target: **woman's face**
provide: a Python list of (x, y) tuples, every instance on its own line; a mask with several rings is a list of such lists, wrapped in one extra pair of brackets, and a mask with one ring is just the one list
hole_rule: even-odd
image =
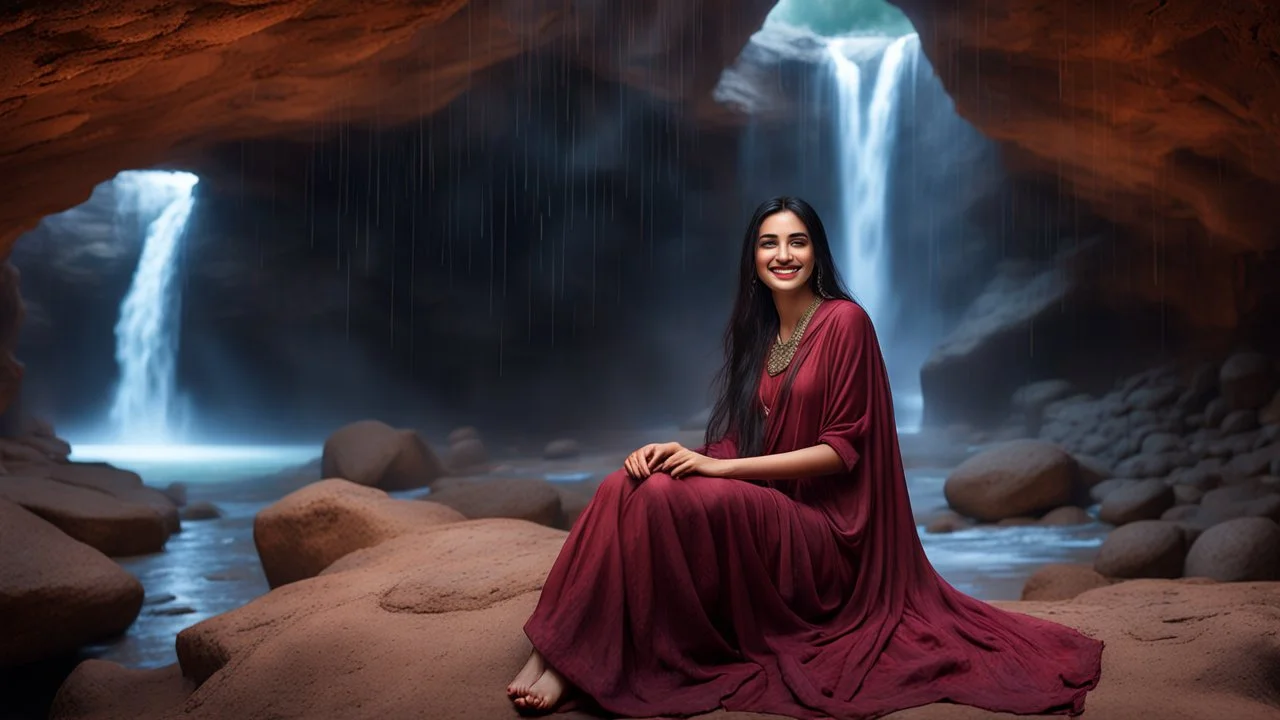
[(792, 292), (807, 287), (816, 260), (812, 242), (805, 226), (795, 214), (789, 211), (781, 211), (766, 218), (761, 224), (756, 243), (756, 272), (762, 282), (773, 292)]

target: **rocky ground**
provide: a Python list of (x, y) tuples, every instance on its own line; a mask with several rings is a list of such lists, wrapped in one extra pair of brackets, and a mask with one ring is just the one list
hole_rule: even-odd
[[(144, 589), (137, 579), (113, 560), (163, 552), (169, 540), (185, 523), (220, 517), (221, 509), (206, 501), (187, 502), (186, 487), (174, 484), (163, 491), (145, 485), (137, 474), (101, 463), (69, 463), (70, 448), (47, 424), (36, 422), (22, 436), (0, 440), (0, 543), (4, 548), (0, 570), (0, 669), (28, 669), (41, 663), (58, 662), (80, 648), (117, 637), (132, 625), (144, 607)], [(331, 527), (336, 509), (326, 493), (338, 482), (342, 501), (386, 509), (372, 525), (353, 519), (337, 539), (365, 547), (430, 524), (484, 517), (510, 517), (562, 529), (570, 526), (595, 489), (591, 482), (548, 482), (540, 478), (504, 476), (472, 428), (455, 431), (441, 460), (414, 431), (395, 429), (372, 420), (345, 426), (329, 438), (322, 461), (254, 481), (250, 498), (282, 499), (256, 517), (255, 538), (266, 577), (272, 587), (316, 574), (353, 547), (345, 544), (333, 549), (300, 544), (317, 542), (316, 527)], [(547, 470), (580, 453), (575, 441), (563, 440), (548, 444), (542, 453)], [(431, 485), (433, 502), (389, 501), (385, 491), (418, 488)], [(7, 681), (0, 684), (0, 696), (15, 690)], [(350, 479), (318, 482), (323, 477)]]
[[(272, 487), (285, 495), (254, 518), (254, 541), (272, 590), (242, 607), (190, 626), (176, 637), (177, 665), (139, 671), (95, 659), (80, 663), (56, 694), (51, 718), (290, 717), (345, 716), (515, 717), (502, 689), (530, 650), (520, 630), (569, 527), (594, 488), (501, 475), (475, 429), (456, 430), (439, 457), (416, 433), (365, 420), (333, 434), (318, 466), (282, 475)], [(1104, 426), (1093, 421), (1057, 444), (1042, 438), (1001, 441), (959, 465), (946, 484), (953, 514), (937, 519), (931, 532), (973, 524), (1090, 521), (1088, 494), (1111, 486), (1098, 511), (1122, 525), (1106, 542), (1095, 566), (1049, 566), (1026, 583), (1023, 601), (996, 604), (1072, 625), (1107, 641), (1103, 683), (1089, 698), (1088, 714), (1099, 717), (1274, 717), (1280, 710), (1276, 622), (1280, 617), (1280, 585), (1275, 580), (1276, 558), (1266, 543), (1275, 521), (1252, 512), (1260, 499), (1228, 505), (1206, 493), (1193, 516), (1165, 520), (1145, 503), (1110, 499), (1127, 487), (1146, 487), (1153, 478), (1118, 478), (1114, 469), (1151, 467), (1134, 459), (1154, 454), (1111, 449), (1086, 457), (1082, 444)], [(0, 446), (12, 474), (0, 478), (0, 533), (7, 549), (0, 598), (0, 621), (18, 642), (6, 644), (3, 665), (15, 668), (127, 629), (143, 605), (142, 587), (107, 555), (155, 541), (185, 518), (216, 515), (217, 507), (187, 505), (180, 486), (163, 493), (144, 487), (131, 472), (66, 463), (62, 444), (44, 427), (38, 435)], [(1213, 393), (1199, 388), (1200, 399), (1180, 403), (1169, 376), (1155, 372), (1110, 399), (1064, 398), (1065, 390), (1042, 384), (1020, 395), (1020, 423), (1036, 423), (1041, 433), (1065, 432), (1065, 417), (1086, 418), (1085, 408), (1111, 408), (1109, 418), (1170, 414), (1165, 405), (1139, 399), (1165, 394), (1168, 406), (1202, 418), (1216, 398), (1239, 398), (1218, 372)], [(1218, 469), (1219, 488), (1254, 488), (1264, 501), (1275, 483)], [(986, 716), (969, 708), (936, 705), (900, 713), (900, 717), (961, 718)], [(575, 442), (562, 439), (543, 448), (548, 464), (580, 452)], [(391, 498), (385, 489), (431, 485), (430, 500)], [(1238, 468), (1253, 449), (1222, 458), (1222, 468)], [(1154, 478), (1170, 494), (1190, 484)], [(1127, 446), (1142, 451), (1146, 435)], [(42, 448), (40, 458), (19, 448)], [(696, 431), (681, 440), (696, 445)], [(969, 431), (969, 440), (992, 440)], [(95, 493), (91, 504), (78, 491)]]
[[(264, 563), (293, 578), (252, 603), (184, 630), (177, 638), (178, 665), (139, 672), (101, 661), (83, 662), (60, 689), (51, 718), (288, 717), (516, 717), (502, 690), (530, 651), (520, 627), (536, 602), (540, 585), (563, 540), (564, 532), (534, 523), (510, 519), (463, 520), (446, 507), (423, 501), (390, 499), (380, 491), (342, 480), (327, 480), (302, 489), (261, 514), (256, 528)], [(1274, 717), (1280, 705), (1273, 681), (1278, 653), (1274, 625), (1280, 613), (1280, 586), (1273, 583), (1223, 584), (1206, 581), (1137, 581), (1091, 590), (1067, 602), (999, 603), (1008, 609), (1048, 617), (1104, 639), (1108, 643), (1103, 682), (1089, 700), (1089, 714), (1098, 717)], [(986, 715), (968, 708), (936, 705), (898, 714), (902, 718), (966, 718)]]

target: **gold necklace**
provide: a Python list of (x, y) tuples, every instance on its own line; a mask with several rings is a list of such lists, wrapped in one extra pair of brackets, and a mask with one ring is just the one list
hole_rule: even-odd
[(798, 321), (791, 336), (785, 343), (781, 341), (780, 334), (770, 351), (767, 364), (767, 372), (771, 377), (779, 374), (788, 367), (802, 338), (808, 323), (823, 300), (820, 296), (815, 298)]

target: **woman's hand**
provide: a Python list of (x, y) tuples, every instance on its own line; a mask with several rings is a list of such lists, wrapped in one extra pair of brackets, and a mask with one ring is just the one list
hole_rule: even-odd
[(656, 465), (677, 452), (686, 449), (678, 443), (670, 442), (668, 443), (654, 443), (648, 444), (631, 453), (624, 462), (624, 468), (633, 479), (644, 480), (657, 470)]
[(699, 475), (709, 477), (724, 477), (726, 469), (725, 461), (708, 457), (682, 447), (673, 453), (664, 461), (658, 465), (657, 470), (665, 472), (678, 479), (693, 475)]

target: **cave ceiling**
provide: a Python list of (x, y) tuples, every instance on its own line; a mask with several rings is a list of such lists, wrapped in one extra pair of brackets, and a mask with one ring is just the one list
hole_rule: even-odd
[[(0, 178), (0, 252), (44, 216), (73, 206), (120, 169), (185, 163), (209, 147), (230, 140), (310, 133), (317, 123), (392, 126), (433, 112), (466, 91), (478, 71), (535, 50), (552, 50), (600, 75), (645, 88), (659, 97), (703, 108), (723, 68), (729, 65), (772, 7), (766, 0), (622, 3), (431, 0), (229, 0), (225, 2), (114, 0), (97, 2), (25, 2), (0, 12)], [(1271, 209), (1280, 180), (1280, 9), (1264, 0), (1231, 2), (1041, 2), (1030, 0), (897, 0), (920, 32), (923, 48), (962, 115), (1003, 146), (1012, 170), (1059, 178), (1063, 188), (1139, 238), (1179, 242), (1208, 241), (1233, 253), (1267, 252), (1279, 237)]]
[(309, 134), (316, 125), (366, 124), (388, 128), (433, 113), (467, 90), (477, 73), (533, 50), (558, 52), (571, 64), (643, 88), (666, 100), (697, 102), (709, 96), (723, 68), (730, 64), (773, 5), (766, 0), (662, 0), (640, 3), (565, 2), (561, 0), (228, 0), (217, 2), (152, 0), (44, 1), (7, 5), (0, 12), (0, 172), (0, 252), (7, 253), (14, 240), (44, 217), (83, 202), (96, 185), (123, 169), (190, 163), (209, 147), (239, 139)]

